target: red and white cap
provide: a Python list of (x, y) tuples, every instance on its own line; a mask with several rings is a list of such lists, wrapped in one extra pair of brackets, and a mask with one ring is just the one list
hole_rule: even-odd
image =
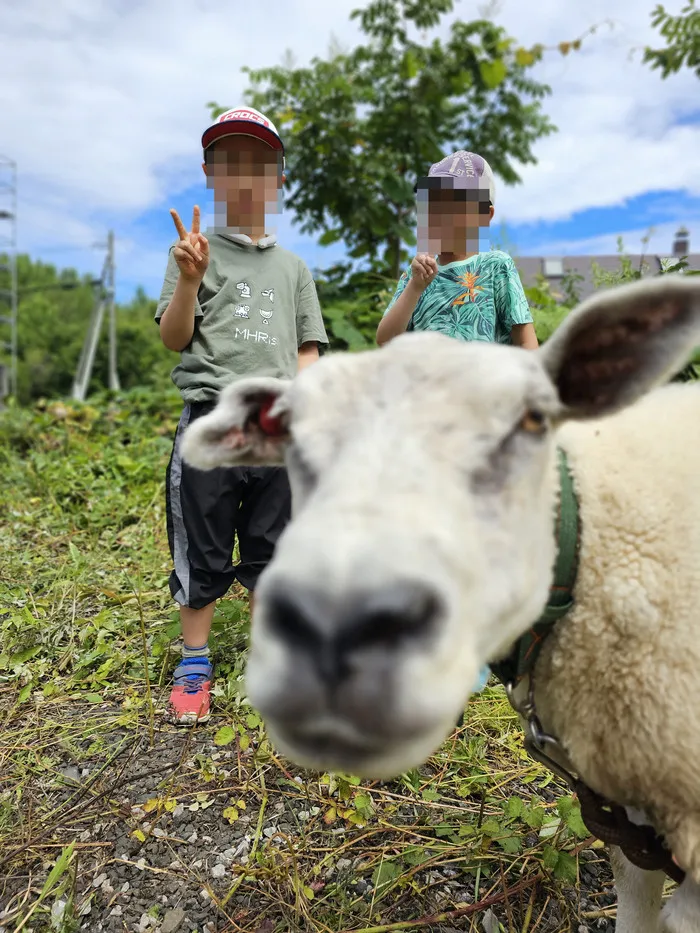
[(241, 106), (229, 110), (221, 114), (205, 131), (202, 137), (202, 147), (204, 151), (216, 141), (224, 137), (236, 135), (246, 135), (262, 140), (275, 150), (284, 153), (284, 146), (277, 130), (272, 121), (259, 111), (251, 107)]

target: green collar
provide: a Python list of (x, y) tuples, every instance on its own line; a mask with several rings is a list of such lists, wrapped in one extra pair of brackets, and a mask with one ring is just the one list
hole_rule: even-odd
[(560, 488), (560, 499), (556, 523), (557, 555), (553, 582), (548, 603), (539, 619), (515, 644), (509, 656), (498, 662), (490, 665), (492, 671), (502, 683), (514, 685), (534, 667), (543, 643), (557, 622), (569, 612), (573, 605), (573, 592), (577, 576), (581, 526), (578, 503), (565, 451), (558, 449)]

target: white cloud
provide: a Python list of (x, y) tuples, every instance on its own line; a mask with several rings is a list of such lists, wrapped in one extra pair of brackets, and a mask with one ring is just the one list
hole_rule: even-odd
[[(199, 139), (207, 117), (204, 104), (213, 98), (230, 105), (241, 99), (246, 82), (241, 66), (262, 67), (279, 63), (289, 47), (299, 62), (325, 55), (333, 32), (351, 46), (359, 32), (347, 15), (361, 0), (293, 0), (244, 5), (240, 0), (121, 0), (62, 0), (24, 0), (3, 10), (4, 43), (0, 66), (0, 106), (4, 133), (0, 151), (18, 161), (20, 174), (20, 244), (23, 249), (40, 249), (51, 244), (87, 247), (103, 236), (107, 221), (128, 228), (142, 212), (159, 205), (201, 179)], [(665, 81), (628, 55), (631, 48), (656, 40), (648, 19), (654, 0), (590, 0), (581, 4), (542, 0), (535, 4), (503, 0), (496, 18), (524, 45), (574, 39), (592, 24), (613, 16), (615, 30), (603, 29), (566, 58), (550, 52), (537, 74), (554, 88), (544, 107), (561, 131), (536, 145), (539, 164), (522, 169), (523, 185), (499, 189), (498, 219), (515, 222), (566, 218), (585, 207), (618, 205), (649, 190), (682, 190), (700, 195), (700, 125), (673, 126), (675, 120), (698, 109), (698, 81), (690, 72)], [(132, 276), (149, 250), (146, 243), (122, 253)], [(458, 2), (455, 13), (465, 20), (479, 16), (479, 2)], [(670, 9), (680, 9), (684, 0), (674, 0)]]

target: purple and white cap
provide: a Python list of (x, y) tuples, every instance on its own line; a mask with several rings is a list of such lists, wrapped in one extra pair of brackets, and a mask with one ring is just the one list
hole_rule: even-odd
[(416, 189), (433, 187), (429, 180), (442, 178), (451, 180), (450, 187), (462, 189), (475, 189), (487, 191), (491, 204), (495, 206), (495, 181), (492, 169), (482, 156), (463, 150), (459, 150), (447, 156), (431, 166), (427, 178), (419, 180)]

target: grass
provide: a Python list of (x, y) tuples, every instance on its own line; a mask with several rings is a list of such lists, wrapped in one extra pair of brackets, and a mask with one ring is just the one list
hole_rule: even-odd
[[(577, 928), (612, 915), (607, 863), (581, 822), (578, 805), (548, 772), (526, 757), (518, 724), (501, 688), (489, 688), (470, 704), (464, 724), (425, 766), (388, 784), (360, 782), (352, 776), (302, 772), (277, 755), (243, 693), (242, 677), (249, 627), (246, 599), (235, 591), (216, 611), (213, 642), (217, 667), (214, 714), (209, 725), (184, 732), (162, 725), (161, 716), (175, 659), (176, 616), (167, 585), (170, 564), (165, 533), (163, 479), (179, 409), (177, 396), (137, 393), (88, 405), (54, 403), (0, 414), (0, 723), (0, 930), (70, 933), (111, 917), (112, 929), (139, 929), (128, 916), (136, 882), (121, 890), (113, 879), (135, 877), (140, 898), (153, 896), (145, 921), (158, 930), (165, 910), (161, 894), (174, 878), (180, 892), (195, 892), (203, 904), (197, 933), (209, 929), (267, 933), (290, 931), (388, 933), (395, 930), (480, 930), (530, 933)], [(207, 839), (198, 858), (189, 855), (183, 825)], [(211, 852), (229, 846), (224, 874), (214, 880)]]

